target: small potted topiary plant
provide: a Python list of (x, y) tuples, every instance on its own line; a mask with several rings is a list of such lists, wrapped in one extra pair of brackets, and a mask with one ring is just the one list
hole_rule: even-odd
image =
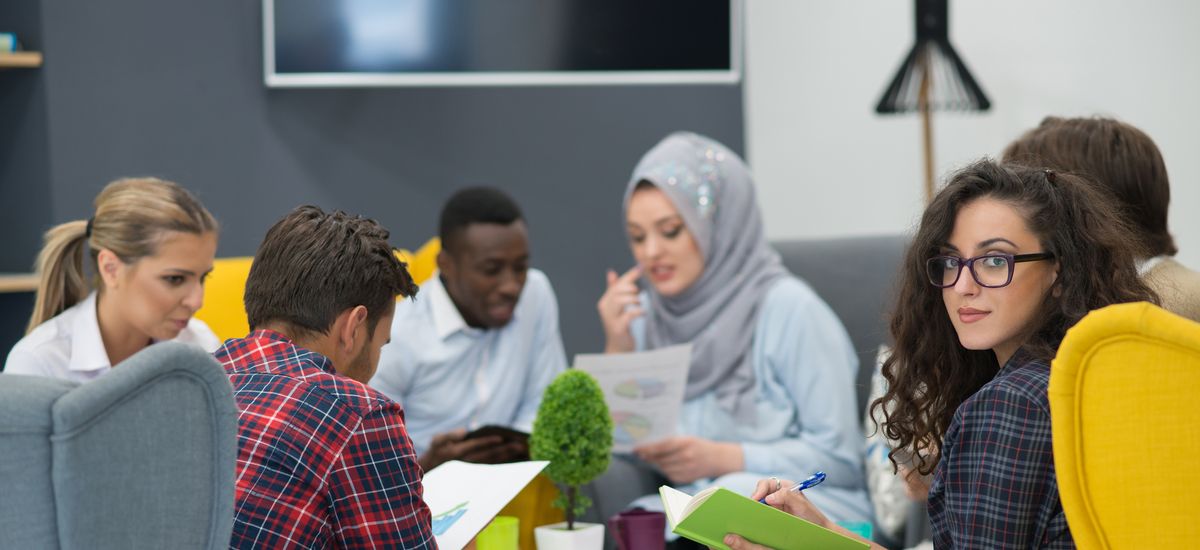
[(550, 461), (544, 473), (564, 490), (553, 505), (565, 510), (566, 522), (538, 527), (534, 530), (538, 548), (542, 550), (599, 550), (603, 545), (604, 527), (600, 524), (585, 524), (576, 522), (576, 517), (586, 511), (591, 504), (590, 499), (579, 491), (580, 486), (593, 480), (607, 469), (611, 456), (613, 424), (600, 386), (590, 374), (576, 369), (569, 369), (560, 374), (545, 390), (529, 441), (531, 459)]

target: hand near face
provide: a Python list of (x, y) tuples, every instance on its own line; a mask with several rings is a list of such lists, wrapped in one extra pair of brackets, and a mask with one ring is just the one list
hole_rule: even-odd
[(607, 289), (598, 302), (597, 307), (605, 332), (606, 342), (605, 353), (620, 353), (633, 351), (635, 347), (634, 339), (630, 331), (630, 322), (643, 314), (638, 296), (639, 291), (635, 281), (641, 273), (641, 268), (636, 266), (619, 276), (612, 270), (607, 271)]
[(657, 442), (636, 447), (634, 451), (638, 457), (657, 468), (672, 482), (678, 484), (690, 483), (699, 479), (715, 477), (743, 469), (744, 459), (741, 446), (735, 443), (718, 442), (692, 436), (675, 436)]
[(502, 439), (498, 436), (488, 436), (470, 439), (465, 439), (466, 429), (458, 429), (453, 431), (435, 435), (428, 450), (417, 459), (423, 470), (428, 471), (445, 462), (452, 460), (461, 460), (469, 462), (491, 463), (503, 456), (507, 456), (515, 451), (507, 445), (502, 445)]

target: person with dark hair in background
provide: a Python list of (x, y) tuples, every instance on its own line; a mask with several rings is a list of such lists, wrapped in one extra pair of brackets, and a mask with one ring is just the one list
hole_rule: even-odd
[(407, 433), (401, 406), (367, 385), (378, 363), (380, 348), (387, 342), (397, 296), (413, 297), (418, 289), (387, 241), (388, 232), (373, 220), (307, 206), (297, 208), (269, 229), (252, 262), (244, 298), (251, 333), (246, 338), (228, 340), (215, 354), (230, 376), (239, 410), (239, 425), (233, 548), (436, 548), (429, 511), (423, 499), (420, 470)]
[[(1093, 184), (1066, 173), (982, 160), (956, 173), (926, 209), (901, 267), (898, 298), (890, 323), (895, 346), (882, 368), (889, 388), (871, 407), (883, 417), (882, 432), (897, 445), (889, 456), (897, 467), (907, 461), (920, 474), (933, 473), (928, 506), (935, 548), (1075, 548), (1059, 496), (1054, 464), (1048, 394), (1049, 366), (1066, 331), (1091, 310), (1118, 303), (1158, 300), (1156, 295), (1137, 274), (1133, 260), (1138, 244), (1113, 200)], [(752, 498), (766, 498), (767, 504), (853, 537), (831, 521), (800, 492), (789, 491), (789, 481), (761, 480)], [(736, 527), (724, 542), (736, 550), (762, 548), (738, 536)]]
[(527, 458), (526, 441), (491, 435), (466, 439), (467, 431), (492, 424), (529, 432), (546, 386), (567, 366), (560, 334), (557, 299), (544, 273), (530, 267), (527, 227), (517, 203), (497, 188), (475, 187), (456, 192), (444, 205), (438, 229), (442, 248), (437, 257), (438, 273), (424, 285), (423, 300), (398, 304), (391, 330), (392, 342), (383, 349), (379, 369), (370, 384), (405, 406), (407, 424), (422, 465), (427, 470), (449, 460), (495, 463)]
[(1005, 161), (1077, 173), (1111, 193), (1130, 222), (1143, 247), (1137, 258), (1138, 271), (1159, 295), (1164, 309), (1200, 322), (1200, 272), (1187, 268), (1173, 258), (1178, 250), (1168, 228), (1168, 210), (1170, 199), (1170, 187), (1166, 166), (1158, 148), (1149, 136), (1134, 126), (1109, 118), (1072, 118), (1046, 117), (1037, 128), (1030, 130), (1008, 146), (1003, 155)]

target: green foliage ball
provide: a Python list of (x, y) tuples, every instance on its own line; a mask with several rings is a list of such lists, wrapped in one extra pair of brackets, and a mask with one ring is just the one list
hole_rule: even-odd
[(613, 423), (600, 386), (590, 374), (576, 369), (568, 369), (560, 374), (545, 390), (529, 441), (531, 459), (551, 462), (544, 471), (555, 483), (575, 487), (589, 482), (604, 472), (609, 465), (612, 445)]

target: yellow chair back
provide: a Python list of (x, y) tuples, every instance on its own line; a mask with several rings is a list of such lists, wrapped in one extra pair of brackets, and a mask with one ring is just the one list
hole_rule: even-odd
[(503, 516), (516, 516), (519, 521), (519, 548), (531, 549), (536, 548), (534, 530), (537, 527), (565, 521), (565, 514), (563, 510), (551, 506), (561, 493), (551, 480), (543, 474), (539, 474), (511, 501), (504, 507), (498, 515)]
[(1113, 305), (1090, 313), (1068, 332), (1052, 365), (1049, 387), (1055, 464), (1063, 506), (1076, 544), (1080, 549), (1185, 548), (1200, 542), (1200, 423), (1196, 419), (1197, 392), (1200, 388), (1200, 325), (1147, 303)]
[(434, 236), (415, 252), (404, 250), (397, 250), (397, 256), (407, 264), (407, 268), (414, 281), (419, 285), (430, 279), (437, 269), (437, 257), (441, 250), (440, 238)]
[[(196, 317), (206, 323), (221, 340), (244, 337), (249, 331), (243, 300), (243, 296), (252, 260), (251, 257), (216, 258), (213, 270), (206, 282), (204, 303), (202, 308), (196, 313)], [(397, 249), (396, 256), (408, 264), (408, 269), (415, 282), (420, 284), (429, 279), (436, 270), (436, 258), (440, 248), (440, 240), (436, 237), (431, 239), (415, 252)]]
[(244, 291), (252, 260), (251, 257), (216, 258), (212, 271), (206, 281), (203, 307), (196, 312), (196, 317), (207, 324), (210, 329), (223, 341), (232, 338), (244, 337), (249, 331), (243, 300)]

